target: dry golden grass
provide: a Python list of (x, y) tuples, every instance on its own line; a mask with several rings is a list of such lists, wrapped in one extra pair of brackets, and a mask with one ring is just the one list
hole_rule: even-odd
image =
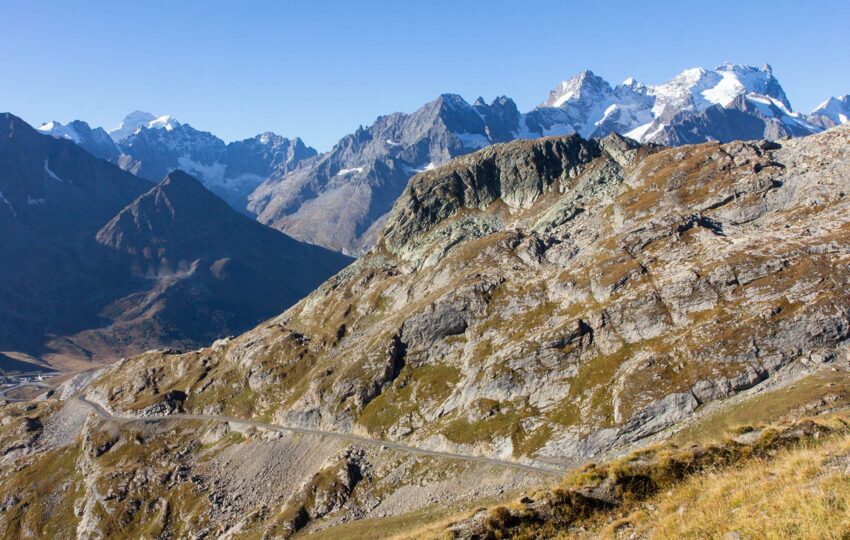
[[(771, 459), (754, 459), (737, 468), (703, 472), (641, 504), (626, 516), (588, 533), (590, 537), (616, 538), (636, 533), (638, 537), (657, 538), (723, 538), (727, 537), (762, 539), (850, 539), (850, 436), (846, 434), (819, 444), (815, 441), (799, 447), (781, 450)], [(575, 535), (565, 534), (565, 539)]]
[[(530, 494), (534, 505), (528, 507), (517, 501), (501, 507), (491, 507), (483, 529), (473, 529), (484, 538), (750, 538), (849, 539), (850, 534), (850, 433), (846, 415), (838, 414), (755, 431), (747, 444), (728, 439), (711, 445), (681, 447), (674, 444), (664, 444), (647, 448), (606, 464), (589, 465), (568, 475), (559, 487)], [(408, 538), (451, 538), (450, 521), (445, 519), (407, 532)], [(604, 485), (607, 493), (620, 501), (613, 506), (600, 505), (582, 494)], [(737, 429), (738, 437), (749, 432), (754, 428)]]

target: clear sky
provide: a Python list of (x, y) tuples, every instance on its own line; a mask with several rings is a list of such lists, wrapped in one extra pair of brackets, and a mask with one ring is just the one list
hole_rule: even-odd
[(616, 84), (631, 75), (646, 83), (662, 83), (687, 67), (714, 67), (725, 60), (756, 65), (770, 63), (796, 110), (807, 112), (829, 96), (850, 93), (850, 1), (618, 1), (466, 1), (462, 0), (288, 1), (60, 1), (0, 0), (0, 110), (13, 112), (35, 125), (47, 120), (66, 122), (79, 118), (95, 126), (114, 127), (126, 113), (136, 109), (169, 115), (230, 140), (249, 137), (266, 130), (300, 138), (323, 151), (330, 148), (341, 136), (392, 111), (410, 112), (444, 92), (458, 93), (471, 101), (480, 95), (489, 100), (503, 94), (513, 97), (523, 112), (540, 103), (557, 82), (587, 68)]

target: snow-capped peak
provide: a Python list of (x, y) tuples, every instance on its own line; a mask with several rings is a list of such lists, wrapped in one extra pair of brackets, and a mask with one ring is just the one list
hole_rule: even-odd
[(610, 85), (600, 77), (596, 76), (592, 71), (584, 70), (575, 76), (567, 80), (561, 81), (556, 88), (550, 92), (548, 98), (541, 106), (546, 107), (561, 107), (570, 102), (596, 98), (598, 95), (610, 92)]
[(850, 94), (836, 98), (832, 96), (813, 110), (811, 114), (812, 117), (824, 117), (829, 118), (834, 125), (850, 123)]
[(36, 129), (40, 132), (59, 138), (63, 138), (71, 140), (79, 144), (80, 142), (80, 136), (73, 127), (64, 125), (55, 121), (51, 121), (43, 124)]
[(791, 108), (783, 91), (777, 80), (773, 76), (771, 67), (767, 64), (760, 68), (726, 62), (712, 71), (700, 67), (684, 70), (668, 82), (663, 84), (646, 86), (646, 93), (654, 98), (653, 115), (657, 117), (670, 114), (679, 110), (691, 109), (702, 111), (713, 105), (728, 106), (741, 96), (774, 102), (790, 114)]
[(684, 111), (700, 113), (713, 106), (734, 107), (742, 99), (766, 116), (782, 119), (808, 130), (814, 126), (800, 124), (806, 120), (793, 111), (769, 64), (757, 67), (726, 62), (712, 70), (699, 67), (684, 70), (666, 83), (648, 86), (630, 77), (614, 88), (590, 71), (584, 71), (572, 78), (561, 82), (539, 108), (559, 108), (562, 116), (564, 121), (585, 137), (617, 131), (641, 140), (649, 140), (662, 130), (675, 115)]
[(121, 141), (135, 133), (141, 128), (156, 129), (164, 129), (169, 132), (181, 124), (170, 115), (156, 116), (150, 113), (138, 110), (128, 114), (118, 126), (107, 133), (117, 142)]
[(170, 131), (181, 124), (170, 115), (163, 115), (165, 116), (160, 116), (149, 122), (146, 127), (150, 129), (165, 129), (166, 131)]
[(139, 128), (146, 125), (157, 118), (155, 116), (146, 112), (137, 110), (127, 115), (117, 127), (107, 132), (114, 141), (118, 142), (133, 134)]

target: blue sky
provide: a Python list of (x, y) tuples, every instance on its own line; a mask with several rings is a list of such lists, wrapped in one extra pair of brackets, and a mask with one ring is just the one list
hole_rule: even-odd
[(587, 67), (615, 84), (631, 75), (646, 83), (662, 83), (686, 67), (713, 67), (724, 61), (759, 65), (770, 62), (796, 110), (807, 112), (829, 96), (850, 93), (850, 33), (846, 28), (850, 12), (850, 1), (690, 2), (635, 1), (563, 2), (551, 1), (281, 1), (271, 2), (159, 1), (129, 2), (0, 0), (0, 110), (13, 112), (33, 124), (53, 119), (65, 122), (78, 118), (109, 128), (135, 108), (170, 115), (229, 140), (249, 137), (265, 130), (298, 137), (321, 150), (329, 149), (341, 136), (385, 113), (414, 110), (441, 93), (455, 92), (471, 101), (480, 95), (489, 100), (503, 94), (513, 97), (521, 110), (528, 110), (543, 100), (556, 83)]

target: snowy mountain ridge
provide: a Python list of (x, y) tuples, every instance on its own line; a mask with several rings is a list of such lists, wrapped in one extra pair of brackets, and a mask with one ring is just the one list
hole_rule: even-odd
[(568, 120), (583, 137), (603, 136), (614, 130), (640, 141), (666, 143), (662, 134), (676, 115), (682, 113), (701, 114), (711, 107), (736, 108), (736, 100), (743, 97), (762, 117), (776, 120), (794, 132), (807, 131), (812, 134), (820, 129), (804, 116), (793, 111), (787, 96), (776, 78), (770, 65), (759, 67), (732, 64), (727, 62), (712, 70), (694, 68), (685, 70), (666, 83), (648, 86), (631, 77), (615, 87), (589, 71), (584, 71), (570, 79), (560, 82), (538, 109), (557, 108), (565, 111)]
[(819, 125), (825, 128), (833, 127), (837, 125), (850, 123), (850, 94), (837, 97), (831, 97), (819, 105), (811, 114), (812, 120)]
[(209, 132), (198, 130), (187, 123), (182, 123), (170, 115), (157, 115), (137, 110), (126, 116), (117, 127), (107, 132), (101, 128), (92, 129), (85, 122), (75, 121), (65, 125), (55, 121), (46, 123), (37, 129), (42, 133), (71, 140), (98, 157), (109, 160), (123, 169), (146, 179), (157, 181), (176, 169), (181, 169), (199, 178), (206, 187), (224, 199), (239, 211), (244, 213), (248, 194), (279, 168), (287, 171), (299, 165), (302, 161), (318, 154), (298, 138), (288, 139), (267, 131), (250, 139), (228, 143)]
[(47, 122), (36, 128), (38, 132), (53, 136), (57, 138), (70, 140), (79, 145), (97, 157), (111, 161), (116, 159), (122, 151), (105, 130), (101, 128), (92, 128), (85, 122), (76, 120), (64, 125), (56, 121)]

